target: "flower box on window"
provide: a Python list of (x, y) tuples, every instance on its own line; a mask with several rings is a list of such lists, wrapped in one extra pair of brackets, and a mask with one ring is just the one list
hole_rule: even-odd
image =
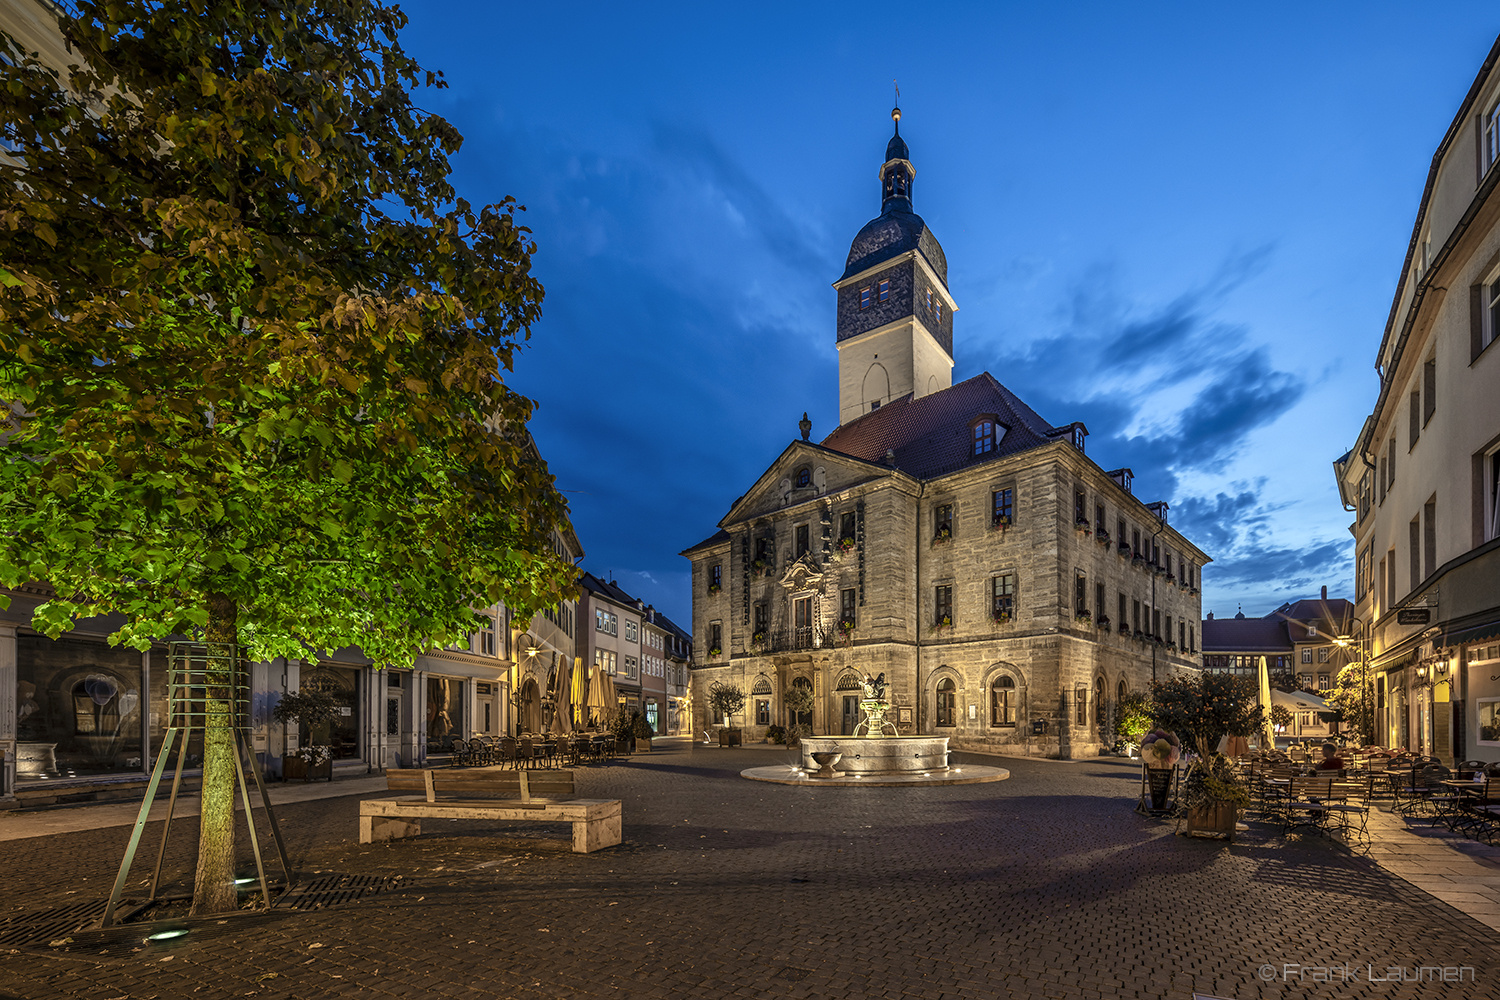
[(1111, 619), (1106, 615), (1100, 616), (1098, 624), (1100, 629), (1107, 631), (1111, 628)]
[(722, 652), (721, 646), (713, 646), (708, 649), (707, 655), (711, 658), (716, 658), (720, 656)]
[(1075, 611), (1075, 621), (1079, 622), (1085, 625), (1092, 625), (1092, 615), (1087, 609), (1079, 609)]
[(1013, 519), (1008, 515), (995, 515), (992, 519), (992, 527), (1000, 530), (1003, 532), (1013, 524)]
[(993, 621), (998, 624), (1005, 624), (1013, 621), (1013, 613), (1008, 609), (998, 608), (993, 610), (992, 615)]
[(951, 616), (944, 615), (933, 623), (931, 630), (934, 632), (939, 632), (952, 626), (952, 620)]
[(1178, 649), (1176, 642), (1168, 642), (1166, 645), (1167, 651), (1170, 653), (1176, 653)]
[(1131, 631), (1129, 624), (1123, 620), (1118, 627), (1119, 634), (1128, 636)]
[(1075, 527), (1081, 534), (1088, 535), (1092, 533), (1092, 524), (1085, 518), (1075, 520)]
[(1131, 547), (1128, 541), (1122, 540), (1118, 543), (1117, 552), (1122, 556), (1129, 556), (1132, 552)]
[(944, 525), (936, 530), (933, 540), (933, 544), (940, 544), (945, 543), (951, 539), (952, 531), (951, 527)]
[(1108, 530), (1103, 528), (1098, 528), (1095, 532), (1095, 538), (1101, 545), (1108, 546), (1111, 541), (1111, 536)]
[(771, 576), (774, 572), (774, 565), (772, 561), (767, 559), (757, 559), (752, 564), (752, 569), (755, 574), (761, 576)]
[(758, 631), (752, 634), (751, 641), (752, 648), (761, 649), (765, 647), (767, 642), (766, 631)]
[(716, 595), (722, 590), (721, 585), (717, 583), (709, 583), (707, 590), (708, 595)]
[(1145, 557), (1139, 553), (1132, 553), (1132, 565), (1137, 566), (1144, 566), (1146, 562)]
[(838, 544), (838, 549), (842, 554), (847, 554), (853, 551), (856, 546), (856, 541), (854, 537), (850, 536), (846, 536), (839, 539)]
[(1139, 629), (1134, 629), (1133, 638), (1138, 641), (1144, 641), (1147, 637), (1143, 631)]

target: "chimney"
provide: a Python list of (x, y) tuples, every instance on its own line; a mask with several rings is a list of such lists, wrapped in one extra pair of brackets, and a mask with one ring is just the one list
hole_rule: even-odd
[(1325, 584), (1321, 589), (1321, 597), (1324, 602), (1326, 602), (1328, 598), (1328, 589)]

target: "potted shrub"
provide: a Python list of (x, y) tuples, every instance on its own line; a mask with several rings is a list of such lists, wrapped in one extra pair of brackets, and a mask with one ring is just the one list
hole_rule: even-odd
[(620, 710), (609, 722), (609, 731), (615, 738), (617, 752), (621, 754), (633, 753), (635, 745), (634, 722), (639, 716), (639, 712), (629, 713)]
[[(339, 716), (339, 708), (332, 695), (322, 690), (311, 689), (306, 691), (288, 692), (282, 695), (272, 710), (272, 719), (283, 726), (282, 742), (283, 746), (283, 778), (288, 780), (295, 777), (308, 779), (307, 768), (308, 760), (301, 753), (291, 754), (286, 753), (288, 727), (305, 725), (309, 730), (324, 725), (331, 725)], [(326, 765), (331, 781), (331, 750)]]
[(654, 732), (649, 722), (642, 713), (636, 712), (633, 716), (632, 727), (631, 731), (635, 741), (636, 748), (647, 752), (651, 752), (651, 742)]
[(766, 737), (767, 742), (773, 744), (785, 744), (786, 740), (786, 732), (783, 726), (777, 725), (772, 725), (767, 728)]
[(731, 718), (743, 710), (746, 698), (743, 690), (736, 686), (717, 681), (710, 685), (708, 702), (716, 717), (723, 720), (723, 727), (720, 733), (720, 746), (740, 745), (742, 736), (741, 729), (731, 727)]
[(1181, 806), (1184, 811), (1185, 831), (1179, 824), (1179, 831), (1191, 835), (1221, 836), (1232, 842), (1240, 810), (1249, 805), (1249, 790), (1245, 782), (1235, 771), (1232, 762), (1222, 755), (1216, 753), (1191, 764), (1181, 790)]

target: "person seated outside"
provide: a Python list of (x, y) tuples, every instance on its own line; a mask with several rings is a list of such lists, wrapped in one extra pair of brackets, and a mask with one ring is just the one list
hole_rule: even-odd
[(1344, 760), (1338, 756), (1337, 747), (1332, 743), (1325, 743), (1322, 747), (1323, 760), (1317, 765), (1316, 770), (1322, 771), (1329, 770), (1343, 770), (1346, 766)]

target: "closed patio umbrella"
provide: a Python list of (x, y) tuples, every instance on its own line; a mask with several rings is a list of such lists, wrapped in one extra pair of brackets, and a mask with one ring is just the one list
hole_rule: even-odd
[(553, 682), (552, 691), (555, 706), (551, 726), (551, 732), (564, 736), (571, 732), (571, 669), (566, 657), (555, 654), (552, 678)]
[(604, 714), (608, 706), (605, 687), (607, 680), (607, 675), (597, 664), (591, 668), (588, 688), (587, 705), (590, 723), (602, 723)]
[(603, 677), (604, 704), (602, 712), (601, 723), (606, 723), (613, 718), (614, 714), (618, 711), (618, 697), (613, 677), (605, 673)]
[(1270, 713), (1273, 703), (1271, 699), (1267, 661), (1265, 656), (1260, 656), (1258, 660), (1259, 690), (1259, 703), (1263, 710), (1262, 723), (1261, 746), (1262, 751), (1274, 748), (1274, 729), (1270, 719)]
[(1326, 699), (1305, 691), (1283, 692), (1279, 690), (1272, 690), (1271, 695), (1272, 703), (1296, 711), (1329, 711)]
[(571, 674), (570, 709), (570, 717), (572, 724), (576, 727), (582, 727), (586, 721), (588, 689), (588, 672), (581, 657), (574, 657)]

